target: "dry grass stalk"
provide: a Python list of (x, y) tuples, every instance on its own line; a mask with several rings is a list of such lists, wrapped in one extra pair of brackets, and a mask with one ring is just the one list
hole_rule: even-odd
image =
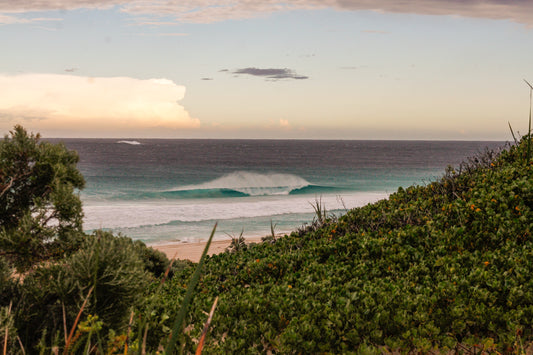
[(17, 334), (17, 340), (19, 344), (23, 355), (27, 354), (25, 352), (25, 350), (21, 340), (19, 336)]
[(89, 291), (82, 305), (73, 325), (70, 332), (66, 343), (65, 346), (64, 354), (68, 354), (68, 350), (71, 344), (72, 338), (74, 334), (74, 332), (80, 319), (82, 313), (93, 290), (95, 286), (92, 286)]
[(128, 342), (130, 337), (132, 325), (133, 323), (134, 311), (132, 310), (129, 321), (128, 325), (128, 329), (124, 346), (124, 355), (127, 355), (128, 353)]
[(143, 337), (141, 354), (144, 355), (146, 354), (146, 343), (147, 337), (149, 326), (150, 325), (146, 324)]
[(64, 336), (65, 344), (67, 343), (68, 335), (67, 337), (68, 332), (67, 329), (66, 316), (66, 312), (64, 303), (62, 302), (63, 321), (64, 329)]
[(163, 277), (161, 281), (161, 284), (163, 284), (166, 280), (174, 262), (177, 257), (177, 252), (174, 256), (174, 258), (170, 260), (169, 266), (166, 269)]
[(198, 346), (196, 351), (196, 355), (201, 355), (203, 348), (205, 340), (210, 324), (211, 323), (218, 300), (218, 296), (217, 296), (213, 304), (202, 332)]
[[(7, 353), (7, 347), (9, 332), (9, 321), (6, 325), (5, 333), (3, 351), (3, 355), (6, 355)], [(11, 313), (12, 303), (11, 301), (8, 310), (8, 318)]]

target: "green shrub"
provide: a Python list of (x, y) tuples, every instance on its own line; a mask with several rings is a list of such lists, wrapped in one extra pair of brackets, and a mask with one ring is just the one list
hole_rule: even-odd
[(125, 325), (129, 312), (130, 307), (134, 306), (141, 297), (148, 282), (148, 276), (143, 262), (139, 257), (136, 249), (130, 238), (122, 237), (116, 237), (109, 233), (98, 231), (84, 242), (82, 248), (63, 263), (63, 268), (68, 270), (69, 276), (76, 280), (82, 295), (85, 295), (90, 287), (95, 286), (87, 309), (88, 313), (98, 315), (107, 327), (117, 329)]
[(151, 247), (147, 247), (142, 241), (134, 241), (133, 245), (135, 249), (142, 261), (144, 265), (144, 269), (152, 274), (156, 277), (162, 276), (167, 270), (170, 264), (170, 262), (164, 253), (155, 249)]
[(84, 312), (85, 315), (97, 315), (102, 322), (104, 329), (124, 330), (127, 323), (131, 308), (139, 304), (149, 282), (148, 274), (145, 270), (145, 265), (139, 256), (137, 248), (128, 237), (115, 237), (110, 233), (98, 231), (84, 239), (81, 249), (58, 263), (39, 267), (26, 277), (22, 286), (22, 297), (17, 309), (17, 327), (25, 340), (25, 344), (35, 344), (46, 330), (47, 338), (44, 344), (53, 344), (57, 332), (64, 334), (63, 313), (65, 309), (68, 330), (73, 323), (90, 288), (94, 288)]
[[(426, 185), (400, 189), (386, 200), (351, 210), (337, 220), (324, 218), (319, 204), (314, 223), (272, 243), (263, 243), (239, 253), (222, 253), (208, 259), (190, 322), (190, 338), (198, 337), (203, 312), (215, 296), (221, 297), (210, 331), (211, 340), (204, 349), (204, 353), (292, 353), (409, 352), (449, 352), (455, 348), (470, 352), (519, 351), (520, 344), (533, 341), (533, 283), (530, 276), (533, 272), (533, 166), (523, 164), (528, 145), (524, 137), (520, 143), (500, 152), (484, 152), (455, 168), (449, 168), (443, 178)], [(177, 274), (160, 298), (170, 298), (183, 288), (183, 280)], [(186, 349), (195, 349), (189, 343)]]

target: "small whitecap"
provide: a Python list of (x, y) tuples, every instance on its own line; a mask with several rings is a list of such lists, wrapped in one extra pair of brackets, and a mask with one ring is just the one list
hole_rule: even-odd
[(122, 144), (136, 145), (140, 145), (143, 144), (137, 141), (123, 140), (116, 142)]

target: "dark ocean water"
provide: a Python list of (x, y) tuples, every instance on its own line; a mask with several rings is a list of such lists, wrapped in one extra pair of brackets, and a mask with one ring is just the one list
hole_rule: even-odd
[(425, 184), (440, 177), (448, 165), (456, 166), (466, 158), (489, 148), (493, 149), (503, 146), (504, 142), (424, 141), (317, 141), (295, 140), (149, 140), (127, 141), (103, 139), (63, 139), (66, 146), (77, 151), (80, 156), (79, 168), (88, 182), (81, 194), (84, 203), (85, 219), (84, 228), (88, 231), (100, 228), (109, 229), (149, 243), (195, 241), (207, 238), (215, 222), (220, 222), (216, 238), (226, 238), (230, 235), (239, 235), (244, 229), (244, 236), (256, 236), (269, 234), (271, 221), (279, 232), (288, 232), (313, 219), (313, 204), (319, 198), (329, 211), (340, 213), (345, 209), (360, 206), (386, 197), (400, 186), (406, 187), (415, 184)]

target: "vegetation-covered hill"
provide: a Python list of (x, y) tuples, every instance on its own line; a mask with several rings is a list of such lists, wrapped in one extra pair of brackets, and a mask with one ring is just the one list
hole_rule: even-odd
[[(443, 351), (477, 346), (486, 350), (516, 351), (533, 338), (533, 213), (533, 165), (526, 163), (525, 141), (498, 154), (487, 152), (454, 169), (449, 168), (442, 179), (427, 185), (400, 189), (386, 200), (352, 210), (338, 219), (326, 217), (322, 207), (317, 204), (317, 218), (313, 224), (276, 240), (272, 239), (239, 252), (216, 255), (207, 259), (188, 324), (188, 349), (194, 348), (192, 339), (197, 339), (214, 298), (220, 296), (204, 353), (346, 353), (373, 350), (380, 352), (391, 350)], [(176, 275), (153, 300), (161, 315), (177, 307), (176, 297), (184, 292), (184, 283), (190, 271), (186, 268), (181, 275)]]
[[(88, 236), (81, 231), (81, 208), (73, 187), (81, 188), (84, 182), (73, 166), (78, 158), (63, 147), (39, 143), (39, 135), (29, 135), (19, 126), (0, 143), (0, 195), (4, 217), (0, 219), (0, 343), (7, 354), (32, 353), (154, 354), (158, 353), (195, 352), (213, 300), (219, 299), (202, 352), (213, 354), (281, 354), (418, 352), (460, 350), (478, 350), (520, 353), (533, 343), (533, 177), (527, 138), (499, 153), (486, 152), (454, 169), (450, 167), (438, 182), (398, 190), (386, 200), (348, 211), (343, 217), (331, 216), (317, 201), (315, 221), (286, 236), (265, 238), (263, 243), (247, 246), (236, 240), (231, 251), (203, 259), (199, 265), (179, 260), (170, 267), (162, 254), (128, 238), (100, 231)], [(188, 281), (196, 279), (200, 269), (203, 275), (193, 293)], [(185, 300), (193, 294), (194, 298), (188, 313)], [(178, 321), (184, 313), (186, 326), (182, 327)], [(60, 223), (47, 224), (51, 215)]]

